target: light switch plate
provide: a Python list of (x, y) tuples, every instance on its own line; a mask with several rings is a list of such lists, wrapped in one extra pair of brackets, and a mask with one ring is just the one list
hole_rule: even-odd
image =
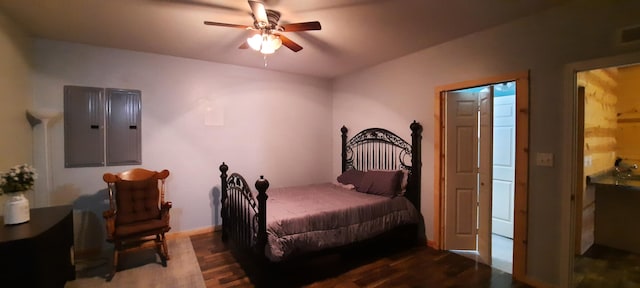
[(587, 167), (591, 167), (592, 165), (592, 156), (590, 155), (586, 155), (588, 156), (584, 156), (584, 165), (582, 166)]
[(539, 166), (549, 167), (553, 167), (553, 154), (551, 153), (537, 153), (536, 156), (536, 165)]

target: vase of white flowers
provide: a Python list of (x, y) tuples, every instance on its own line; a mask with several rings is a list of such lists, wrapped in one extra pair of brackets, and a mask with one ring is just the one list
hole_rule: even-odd
[(36, 170), (32, 166), (25, 164), (15, 166), (5, 173), (0, 174), (0, 194), (7, 194), (8, 198), (4, 206), (4, 221), (5, 225), (10, 225), (23, 223), (30, 220), (29, 201), (24, 195), (25, 192), (32, 189), (37, 178)]

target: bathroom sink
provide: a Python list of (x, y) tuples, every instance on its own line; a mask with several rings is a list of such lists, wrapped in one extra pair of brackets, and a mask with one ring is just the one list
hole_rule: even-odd
[(587, 184), (607, 185), (625, 187), (640, 190), (640, 173), (634, 173), (613, 171), (609, 170), (587, 176)]
[(619, 180), (627, 180), (636, 181), (640, 181), (640, 174), (632, 174), (628, 175), (618, 175), (615, 177)]

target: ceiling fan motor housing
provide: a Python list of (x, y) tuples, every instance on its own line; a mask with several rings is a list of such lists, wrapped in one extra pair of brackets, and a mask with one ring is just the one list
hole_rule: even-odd
[(266, 10), (267, 17), (269, 24), (269, 29), (276, 29), (277, 25), (278, 27), (278, 22), (281, 16), (281, 13), (277, 11), (268, 9), (264, 9)]

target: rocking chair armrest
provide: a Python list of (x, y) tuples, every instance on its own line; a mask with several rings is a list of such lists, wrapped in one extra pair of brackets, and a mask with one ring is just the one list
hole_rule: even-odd
[(168, 212), (172, 207), (172, 202), (164, 202), (162, 203), (161, 204), (161, 213), (168, 213)]
[(103, 216), (105, 220), (108, 220), (110, 218), (115, 218), (116, 212), (114, 209), (111, 209), (103, 211)]
[(160, 219), (162, 219), (168, 225), (170, 221), (170, 215), (169, 211), (172, 206), (172, 202), (163, 202), (162, 204), (161, 202)]
[(108, 241), (112, 241), (115, 233), (115, 217), (116, 213), (115, 210), (111, 209), (103, 212), (103, 216), (105, 220), (105, 224), (107, 232), (107, 239)]
[(161, 204), (160, 211), (161, 217), (168, 216), (169, 216), (169, 211), (172, 207), (172, 202), (162, 202)]

